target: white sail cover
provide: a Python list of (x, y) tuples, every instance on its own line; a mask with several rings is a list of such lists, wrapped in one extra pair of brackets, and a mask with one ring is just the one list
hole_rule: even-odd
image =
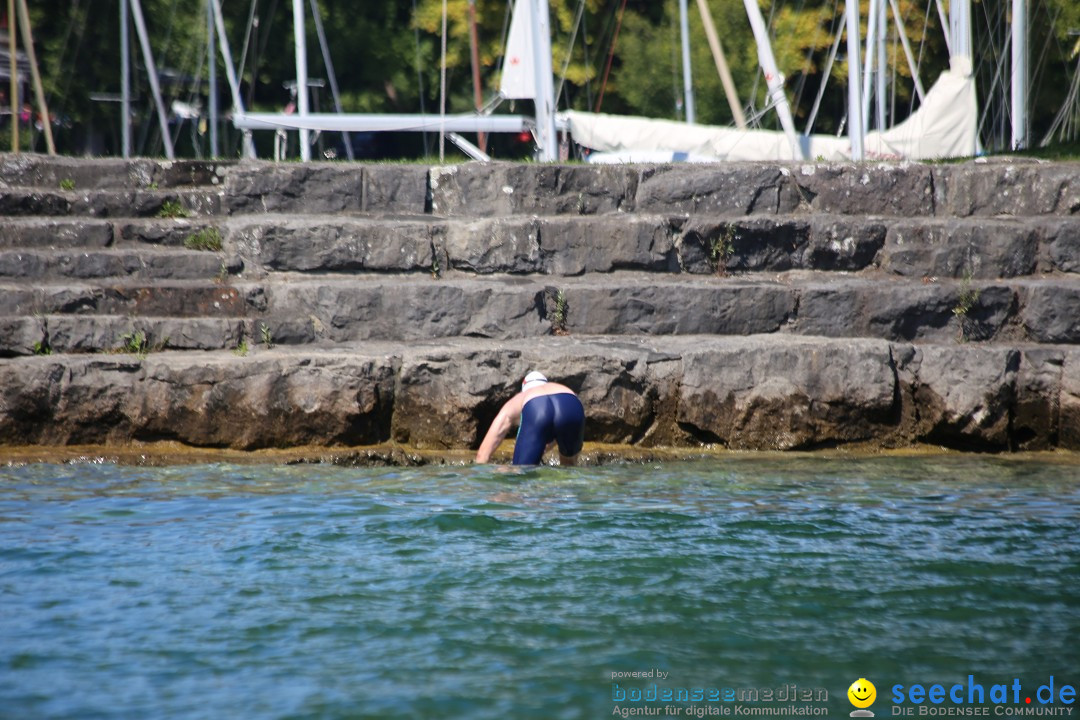
[(517, 0), (514, 5), (500, 82), (500, 92), (503, 97), (510, 99), (534, 99), (536, 95), (535, 65), (533, 59), (533, 46), (531, 18), (527, 5), (523, 6), (521, 0)]
[[(791, 146), (783, 132), (687, 124), (682, 122), (569, 111), (558, 116), (569, 128), (576, 142), (595, 151), (591, 159), (595, 162), (655, 162), (674, 159), (696, 161), (793, 161)], [(954, 157), (970, 157), (978, 154), (977, 127), (977, 103), (974, 80), (970, 73), (970, 63), (955, 62), (953, 68), (943, 73), (927, 94), (920, 108), (902, 123), (886, 131), (868, 133), (864, 141), (866, 159), (902, 159), (919, 160)], [(799, 136), (806, 158), (840, 161), (852, 158), (848, 138), (822, 135)]]

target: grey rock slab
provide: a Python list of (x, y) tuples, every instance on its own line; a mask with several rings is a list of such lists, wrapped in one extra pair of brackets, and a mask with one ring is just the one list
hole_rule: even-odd
[(823, 444), (868, 440), (890, 432), (898, 411), (895, 400), (896, 378), (888, 342), (864, 339), (832, 340), (779, 336), (713, 339), (701, 343), (698, 349), (684, 353), (678, 422), (701, 441), (719, 442), (733, 448), (778, 449), (808, 448)]
[(1029, 337), (1036, 342), (1045, 343), (1080, 343), (1080, 279), (1072, 278), (1039, 281), (1030, 281), (1021, 285), (1019, 290), (1020, 308), (1020, 320)]
[(791, 168), (791, 177), (805, 203), (816, 213), (909, 217), (934, 215), (936, 206), (934, 178), (930, 166), (914, 163), (890, 163), (876, 164), (799, 165)]
[(394, 272), (432, 272), (434, 268), (433, 239), (437, 226), (432, 220), (394, 220), (359, 218), (329, 218), (317, 216), (291, 216), (247, 222), (230, 222), (229, 241), (250, 266), (271, 271), (290, 271), (310, 273), (327, 273), (369, 271)]
[(562, 288), (566, 303), (566, 328), (572, 332), (590, 334), (743, 334), (774, 332), (787, 322), (795, 307), (795, 297), (790, 288), (772, 283), (750, 283), (717, 279), (712, 282), (668, 280), (630, 281), (621, 277), (616, 280), (591, 280), (565, 284)]
[(1074, 162), (1062, 163), (1037, 163), (981, 164), (976, 162), (935, 168), (934, 174), (943, 200), (941, 212), (959, 217), (1008, 215), (1012, 216), (1061, 215), (1067, 216), (1080, 214), (1080, 164)]
[[(796, 333), (834, 337), (874, 337), (897, 341), (958, 340), (986, 340), (994, 338), (1016, 314), (1015, 293), (1010, 286), (984, 284), (900, 282), (862, 278), (839, 278), (832, 281), (815, 280), (798, 286), (799, 301), (796, 321), (790, 329)], [(961, 312), (966, 296), (971, 307)]]
[(995, 347), (927, 345), (917, 348), (914, 359), (916, 382), (913, 392), (918, 411), (917, 432), (918, 440), (966, 449), (1007, 449), (1010, 443), (1009, 426), (1017, 395), (1016, 381), (1021, 358), (1017, 349)]
[(726, 215), (780, 214), (792, 212), (802, 205), (802, 199), (787, 167), (747, 164), (723, 164), (694, 166), (674, 165), (649, 167), (642, 170), (635, 201), (635, 210), (639, 212)]
[(430, 172), (431, 212), (448, 217), (486, 217), (522, 214), (563, 215), (589, 215), (619, 212), (631, 209), (638, 180), (637, 170), (619, 166), (588, 166), (526, 165), (511, 163), (480, 164), (470, 163), (433, 167)]
[(935, 219), (900, 219), (890, 224), (885, 245), (877, 260), (883, 270), (909, 277), (1002, 278), (1029, 275), (1035, 272), (1040, 246), (1040, 230), (1037, 224), (1029, 221), (1002, 219), (973, 221), (953, 218)]
[(1059, 401), (1059, 435), (1058, 444), (1061, 448), (1071, 450), (1080, 450), (1080, 349), (1070, 348), (1063, 360)]
[(115, 238), (112, 224), (106, 220), (88, 219), (54, 219), (31, 217), (29, 218), (6, 218), (0, 225), (0, 249), (35, 248), (39, 249), (68, 247), (77, 248), (104, 248), (110, 246)]
[(1053, 448), (1057, 443), (1059, 424), (1059, 415), (1064, 361), (1068, 351), (1060, 347), (1024, 347), (1020, 349), (1021, 357), (1016, 379), (1016, 406), (1013, 412), (1010, 430), (1012, 447), (1018, 450), (1045, 450)]
[(0, 251), (0, 278), (46, 281), (65, 278), (87, 280), (116, 278), (163, 279), (197, 279), (212, 280), (221, 275), (235, 274), (241, 267), (235, 259), (228, 259), (216, 253), (187, 250), (138, 251), (118, 249), (76, 251), (62, 250), (16, 250)]

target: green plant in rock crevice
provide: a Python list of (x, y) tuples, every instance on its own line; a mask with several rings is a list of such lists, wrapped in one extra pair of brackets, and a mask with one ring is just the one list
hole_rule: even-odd
[(565, 292), (561, 289), (556, 291), (552, 319), (552, 328), (554, 333), (558, 335), (564, 335), (568, 333), (566, 325), (568, 310), (568, 302)]
[(200, 230), (187, 237), (184, 241), (184, 247), (190, 250), (220, 252), (223, 248), (223, 240), (220, 231), (215, 227), (208, 227)]
[(717, 274), (722, 275), (726, 275), (727, 271), (727, 265), (734, 252), (734, 242), (736, 231), (734, 224), (727, 224), (722, 232), (710, 241), (710, 260)]
[(158, 217), (163, 218), (184, 218), (188, 217), (188, 212), (178, 201), (166, 200), (162, 204), (158, 212)]
[(971, 282), (973, 277), (970, 270), (963, 276), (957, 301), (952, 310), (953, 315), (957, 317), (960, 323), (959, 339), (962, 343), (967, 340), (967, 334), (969, 319), (968, 315), (977, 303), (981, 294), (981, 289), (972, 287)]

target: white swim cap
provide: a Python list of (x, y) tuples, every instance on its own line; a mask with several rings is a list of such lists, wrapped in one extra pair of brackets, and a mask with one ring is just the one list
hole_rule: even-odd
[(522, 383), (522, 392), (523, 392), (539, 385), (547, 382), (547, 378), (542, 373), (535, 371), (530, 371), (525, 377)]

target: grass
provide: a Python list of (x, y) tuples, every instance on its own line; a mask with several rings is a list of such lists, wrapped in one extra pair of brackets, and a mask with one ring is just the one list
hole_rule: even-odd
[(261, 323), (260, 332), (263, 345), (269, 350), (273, 347), (273, 343), (271, 331), (268, 325)]
[(248, 355), (249, 351), (249, 347), (247, 342), (245, 338), (241, 338), (236, 347), (233, 351), (234, 354), (240, 357), (244, 357)]
[(145, 358), (150, 352), (163, 350), (168, 346), (169, 338), (164, 338), (160, 343), (154, 344), (150, 343), (150, 338), (146, 332), (132, 329), (132, 331), (121, 335), (120, 339), (122, 344), (112, 352), (132, 354), (136, 356), (140, 359)]
[(726, 275), (728, 262), (734, 253), (734, 242), (736, 230), (734, 224), (728, 224), (720, 235), (712, 239), (710, 245), (710, 260), (717, 274), (722, 275)]
[(188, 211), (177, 201), (166, 200), (162, 204), (158, 212), (158, 217), (163, 218), (184, 218), (188, 217)]
[(223, 240), (220, 231), (215, 227), (207, 227), (187, 237), (184, 241), (184, 247), (190, 250), (220, 252), (223, 248)]
[(553, 332), (558, 335), (563, 335), (567, 334), (566, 324), (568, 309), (568, 302), (564, 291), (560, 289), (556, 292), (555, 301), (555, 305), (552, 318), (552, 324)]
[(961, 282), (960, 290), (956, 305), (952, 309), (953, 314), (957, 317), (960, 323), (959, 338), (960, 342), (967, 342), (968, 313), (972, 310), (978, 301), (981, 293), (981, 289), (971, 287), (972, 274), (969, 270), (964, 276)]
[(67, 191), (71, 191), (75, 189), (75, 181), (70, 178), (65, 178), (60, 181), (59, 186), (61, 190)]

